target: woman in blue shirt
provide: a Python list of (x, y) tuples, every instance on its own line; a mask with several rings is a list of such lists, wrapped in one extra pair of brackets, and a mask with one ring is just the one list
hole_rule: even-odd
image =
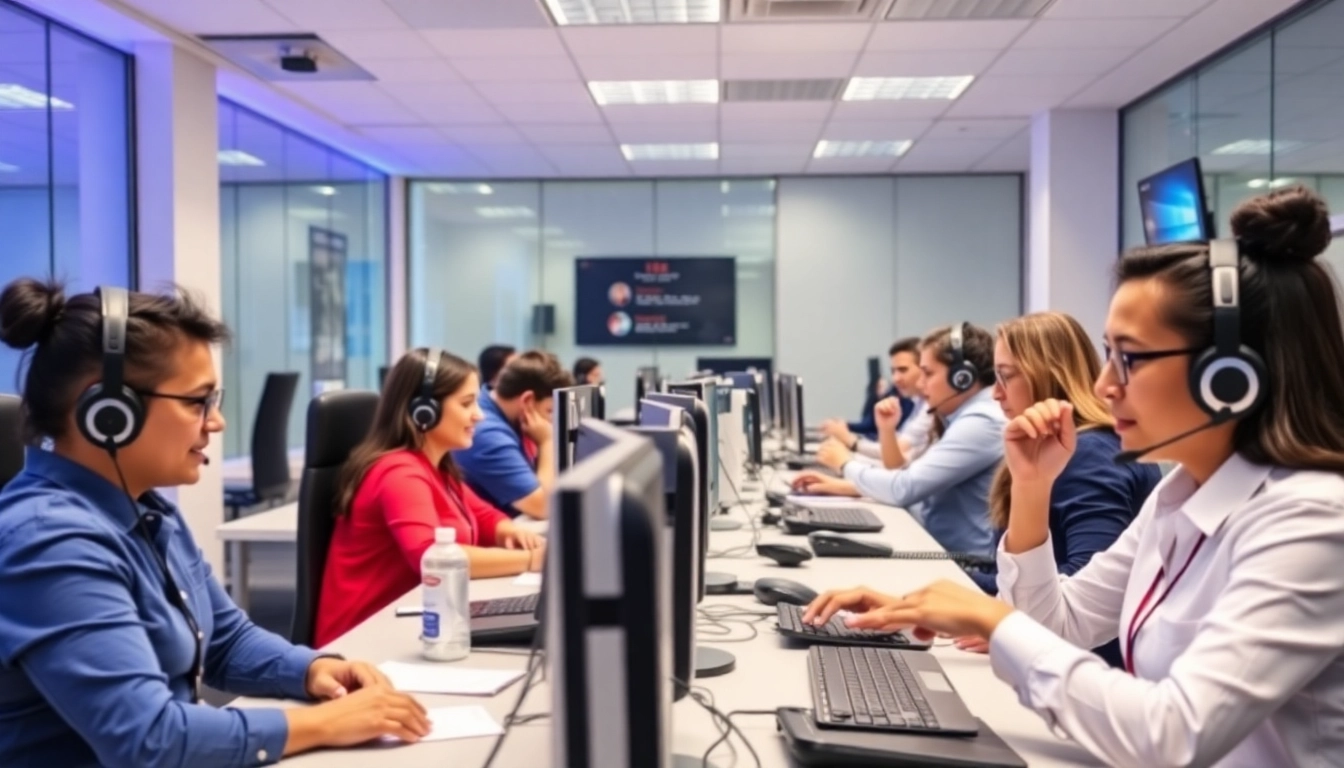
[[(1052, 398), (1071, 402), (1078, 436), (1076, 451), (1051, 489), (1048, 523), (1058, 572), (1070, 576), (1089, 562), (1094, 554), (1108, 549), (1132, 521), (1161, 477), (1155, 465), (1131, 463), (1119, 466), (1113, 461), (1121, 446), (1108, 405), (1096, 395), (1093, 385), (1101, 372), (1100, 358), (1083, 328), (1071, 315), (1055, 312), (1039, 312), (1005, 322), (998, 327), (994, 355), (996, 383), (992, 393), (1008, 420), (1016, 418), (1037, 402)], [(999, 534), (1008, 527), (1012, 478), (1004, 464), (995, 477), (990, 490), (990, 521)], [(972, 573), (972, 577), (988, 594), (997, 594), (996, 573)], [(1120, 666), (1119, 644), (1114, 641), (1096, 651), (1114, 666)], [(969, 650), (985, 650), (987, 643), (977, 638), (961, 638), (956, 644)]]
[[(411, 742), (429, 732), (425, 710), (409, 696), (395, 691), (377, 669), (296, 646), (252, 624), (216, 582), (176, 507), (152, 489), (197, 483), (211, 436), (225, 428), (211, 346), (224, 340), (227, 330), (188, 296), (155, 296), (110, 288), (66, 298), (60, 286), (20, 278), (0, 292), (0, 340), (17, 350), (32, 348), (23, 389), (28, 447), (24, 469), (0, 495), (0, 766), (189, 766), (193, 768), (261, 765), (314, 747), (351, 745), (389, 734)], [(325, 701), (309, 709), (217, 709), (199, 701), (202, 683), (240, 695)]]

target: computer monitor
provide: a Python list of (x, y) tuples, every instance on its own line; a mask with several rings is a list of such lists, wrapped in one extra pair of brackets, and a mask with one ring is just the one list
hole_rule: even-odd
[(571, 768), (596, 768), (609, 765), (666, 766), (670, 757), (672, 688), (671, 562), (667, 556), (664, 481), (661, 455), (651, 440), (594, 419), (580, 422), (584, 457), (558, 478), (550, 502), (546, 580), (546, 645), (552, 685), (553, 752), (549, 764)]
[(1198, 158), (1192, 158), (1138, 181), (1140, 205), (1146, 243), (1152, 245), (1185, 241), (1207, 240), (1213, 237), (1213, 228), (1203, 184), (1203, 175)]
[(788, 411), (791, 398), (786, 394), (791, 388), (791, 375), (779, 372), (775, 377), (772, 388), (775, 406), (773, 414), (774, 428), (783, 440), (787, 438), (786, 432), (790, 423)]
[(592, 413), (593, 417), (601, 420), (607, 420), (606, 409), (606, 403), (607, 397), (605, 384), (598, 384), (592, 399)]
[(635, 402), (637, 403), (644, 398), (647, 394), (659, 391), (659, 369), (655, 366), (643, 366), (636, 369), (635, 390)]
[(731, 372), (724, 375), (733, 388), (747, 391), (746, 404), (742, 416), (742, 429), (747, 441), (748, 461), (759, 468), (763, 462), (762, 427), (762, 417), (760, 393), (763, 388), (760, 374), (753, 372)]
[(707, 412), (706, 417), (707, 429), (698, 431), (698, 435), (705, 444), (704, 460), (700, 465), (704, 467), (703, 476), (708, 478), (709, 493), (708, 510), (710, 514), (716, 513), (722, 506), (722, 490), (719, 483), (720, 466), (719, 455), (718, 413), (718, 386), (716, 380), (706, 379), (696, 379), (682, 382), (671, 382), (666, 385), (667, 392), (673, 394), (684, 394), (692, 396), (701, 401)]
[(796, 440), (796, 450), (800, 455), (806, 453), (806, 423), (804, 415), (804, 385), (801, 377), (795, 376), (793, 383), (793, 399), (791, 413), (793, 421), (793, 435)]
[[(690, 681), (695, 675), (695, 645), (696, 605), (703, 597), (703, 578), (706, 550), (702, 545), (702, 529), (707, 525), (698, 502), (699, 482), (695, 436), (684, 410), (673, 406), (646, 401), (640, 412), (640, 425), (628, 429), (653, 440), (663, 458), (665, 497), (672, 542), (673, 597), (674, 675), (677, 680)], [(674, 699), (679, 699), (688, 692), (683, 686), (674, 685)]]
[(557, 471), (565, 471), (575, 462), (574, 448), (578, 427), (582, 420), (590, 417), (601, 418), (595, 409), (599, 396), (599, 387), (591, 384), (555, 389), (554, 396), (552, 421)]

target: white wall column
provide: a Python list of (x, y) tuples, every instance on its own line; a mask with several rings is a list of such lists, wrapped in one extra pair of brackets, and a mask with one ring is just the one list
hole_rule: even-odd
[[(387, 180), (387, 303), (388, 361), (377, 361), (378, 365), (392, 365), (408, 350), (408, 271), (409, 261), (407, 229), (408, 217), (408, 180), (401, 176), (390, 176)], [(422, 228), (427, 222), (417, 222)]]
[(1036, 114), (1031, 127), (1030, 214), (1026, 311), (1057, 310), (1075, 316), (1099, 347), (1112, 287), (1112, 271), (1118, 254), (1119, 212), (1119, 130), (1116, 110), (1058, 110)]
[[(174, 283), (196, 294), (217, 317), (221, 310), (220, 220), (216, 72), (213, 65), (170, 43), (144, 43), (135, 48), (138, 198), (139, 289), (156, 292)], [(208, 451), (212, 464), (204, 468), (199, 484), (178, 489), (175, 498), (206, 558), (217, 574), (223, 572), (222, 548), (213, 531), (223, 520), (221, 464), (223, 440), (213, 440)]]

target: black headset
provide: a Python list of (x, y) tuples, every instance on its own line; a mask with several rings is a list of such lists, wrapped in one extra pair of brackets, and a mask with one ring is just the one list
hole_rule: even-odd
[(440, 401), (434, 396), (434, 392), (438, 369), (442, 354), (441, 349), (429, 347), (425, 359), (422, 380), (417, 393), (410, 401), (408, 407), (411, 420), (419, 431), (426, 432), (437, 426), (442, 417), (442, 409)]
[(979, 371), (974, 363), (966, 359), (964, 349), (964, 330), (967, 323), (963, 322), (952, 325), (950, 332), (950, 345), (952, 357), (952, 362), (948, 369), (947, 380), (952, 389), (960, 393), (968, 392), (979, 379)]
[(1194, 399), (1218, 424), (1245, 416), (1261, 404), (1266, 394), (1267, 369), (1260, 355), (1241, 343), (1239, 299), (1239, 242), (1232, 239), (1216, 239), (1209, 242), (1209, 263), (1213, 309), (1214, 344), (1196, 357), (1190, 369), (1189, 387)]
[(104, 286), (97, 289), (101, 307), (102, 354), (102, 379), (84, 390), (76, 404), (76, 426), (88, 441), (114, 454), (134, 441), (143, 428), (145, 410), (142, 398), (124, 383), (124, 368), (129, 310), (129, 297), (125, 288)]
[[(136, 440), (144, 425), (145, 413), (142, 398), (123, 381), (129, 313), (129, 294), (124, 288), (103, 286), (96, 289), (100, 299), (103, 379), (89, 386), (81, 395), (76, 406), (77, 428), (86, 439), (107, 451), (121, 477), (116, 453)], [(191, 674), (193, 689), (192, 703), (200, 703), (204, 669), (204, 635), (187, 602), (186, 594), (178, 586), (170, 570), (165, 554), (160, 551), (135, 499), (131, 495), (122, 477), (122, 489), (137, 521), (137, 529), (144, 539), (164, 578), (165, 598), (181, 612), (195, 644)]]

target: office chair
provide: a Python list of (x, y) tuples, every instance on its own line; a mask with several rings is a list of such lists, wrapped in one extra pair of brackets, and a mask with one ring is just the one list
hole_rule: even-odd
[(2, 488), (21, 471), (24, 465), (24, 443), (22, 433), (22, 421), (21, 398), (10, 395), (0, 395), (0, 488)]
[(255, 419), (251, 443), (251, 482), (225, 483), (224, 498), (229, 520), (236, 519), (243, 508), (261, 505), (270, 506), (285, 502), (290, 492), (291, 478), (288, 454), (288, 424), (299, 377), (297, 372), (274, 372), (267, 375)]
[(372, 391), (342, 390), (322, 394), (312, 400), (308, 407), (304, 465), (301, 475), (298, 508), (296, 599), (290, 640), (297, 644), (311, 645), (315, 628), (316, 613), (326, 561), (335, 524), (334, 516), (340, 471), (353, 449), (361, 442), (372, 425), (380, 395)]

